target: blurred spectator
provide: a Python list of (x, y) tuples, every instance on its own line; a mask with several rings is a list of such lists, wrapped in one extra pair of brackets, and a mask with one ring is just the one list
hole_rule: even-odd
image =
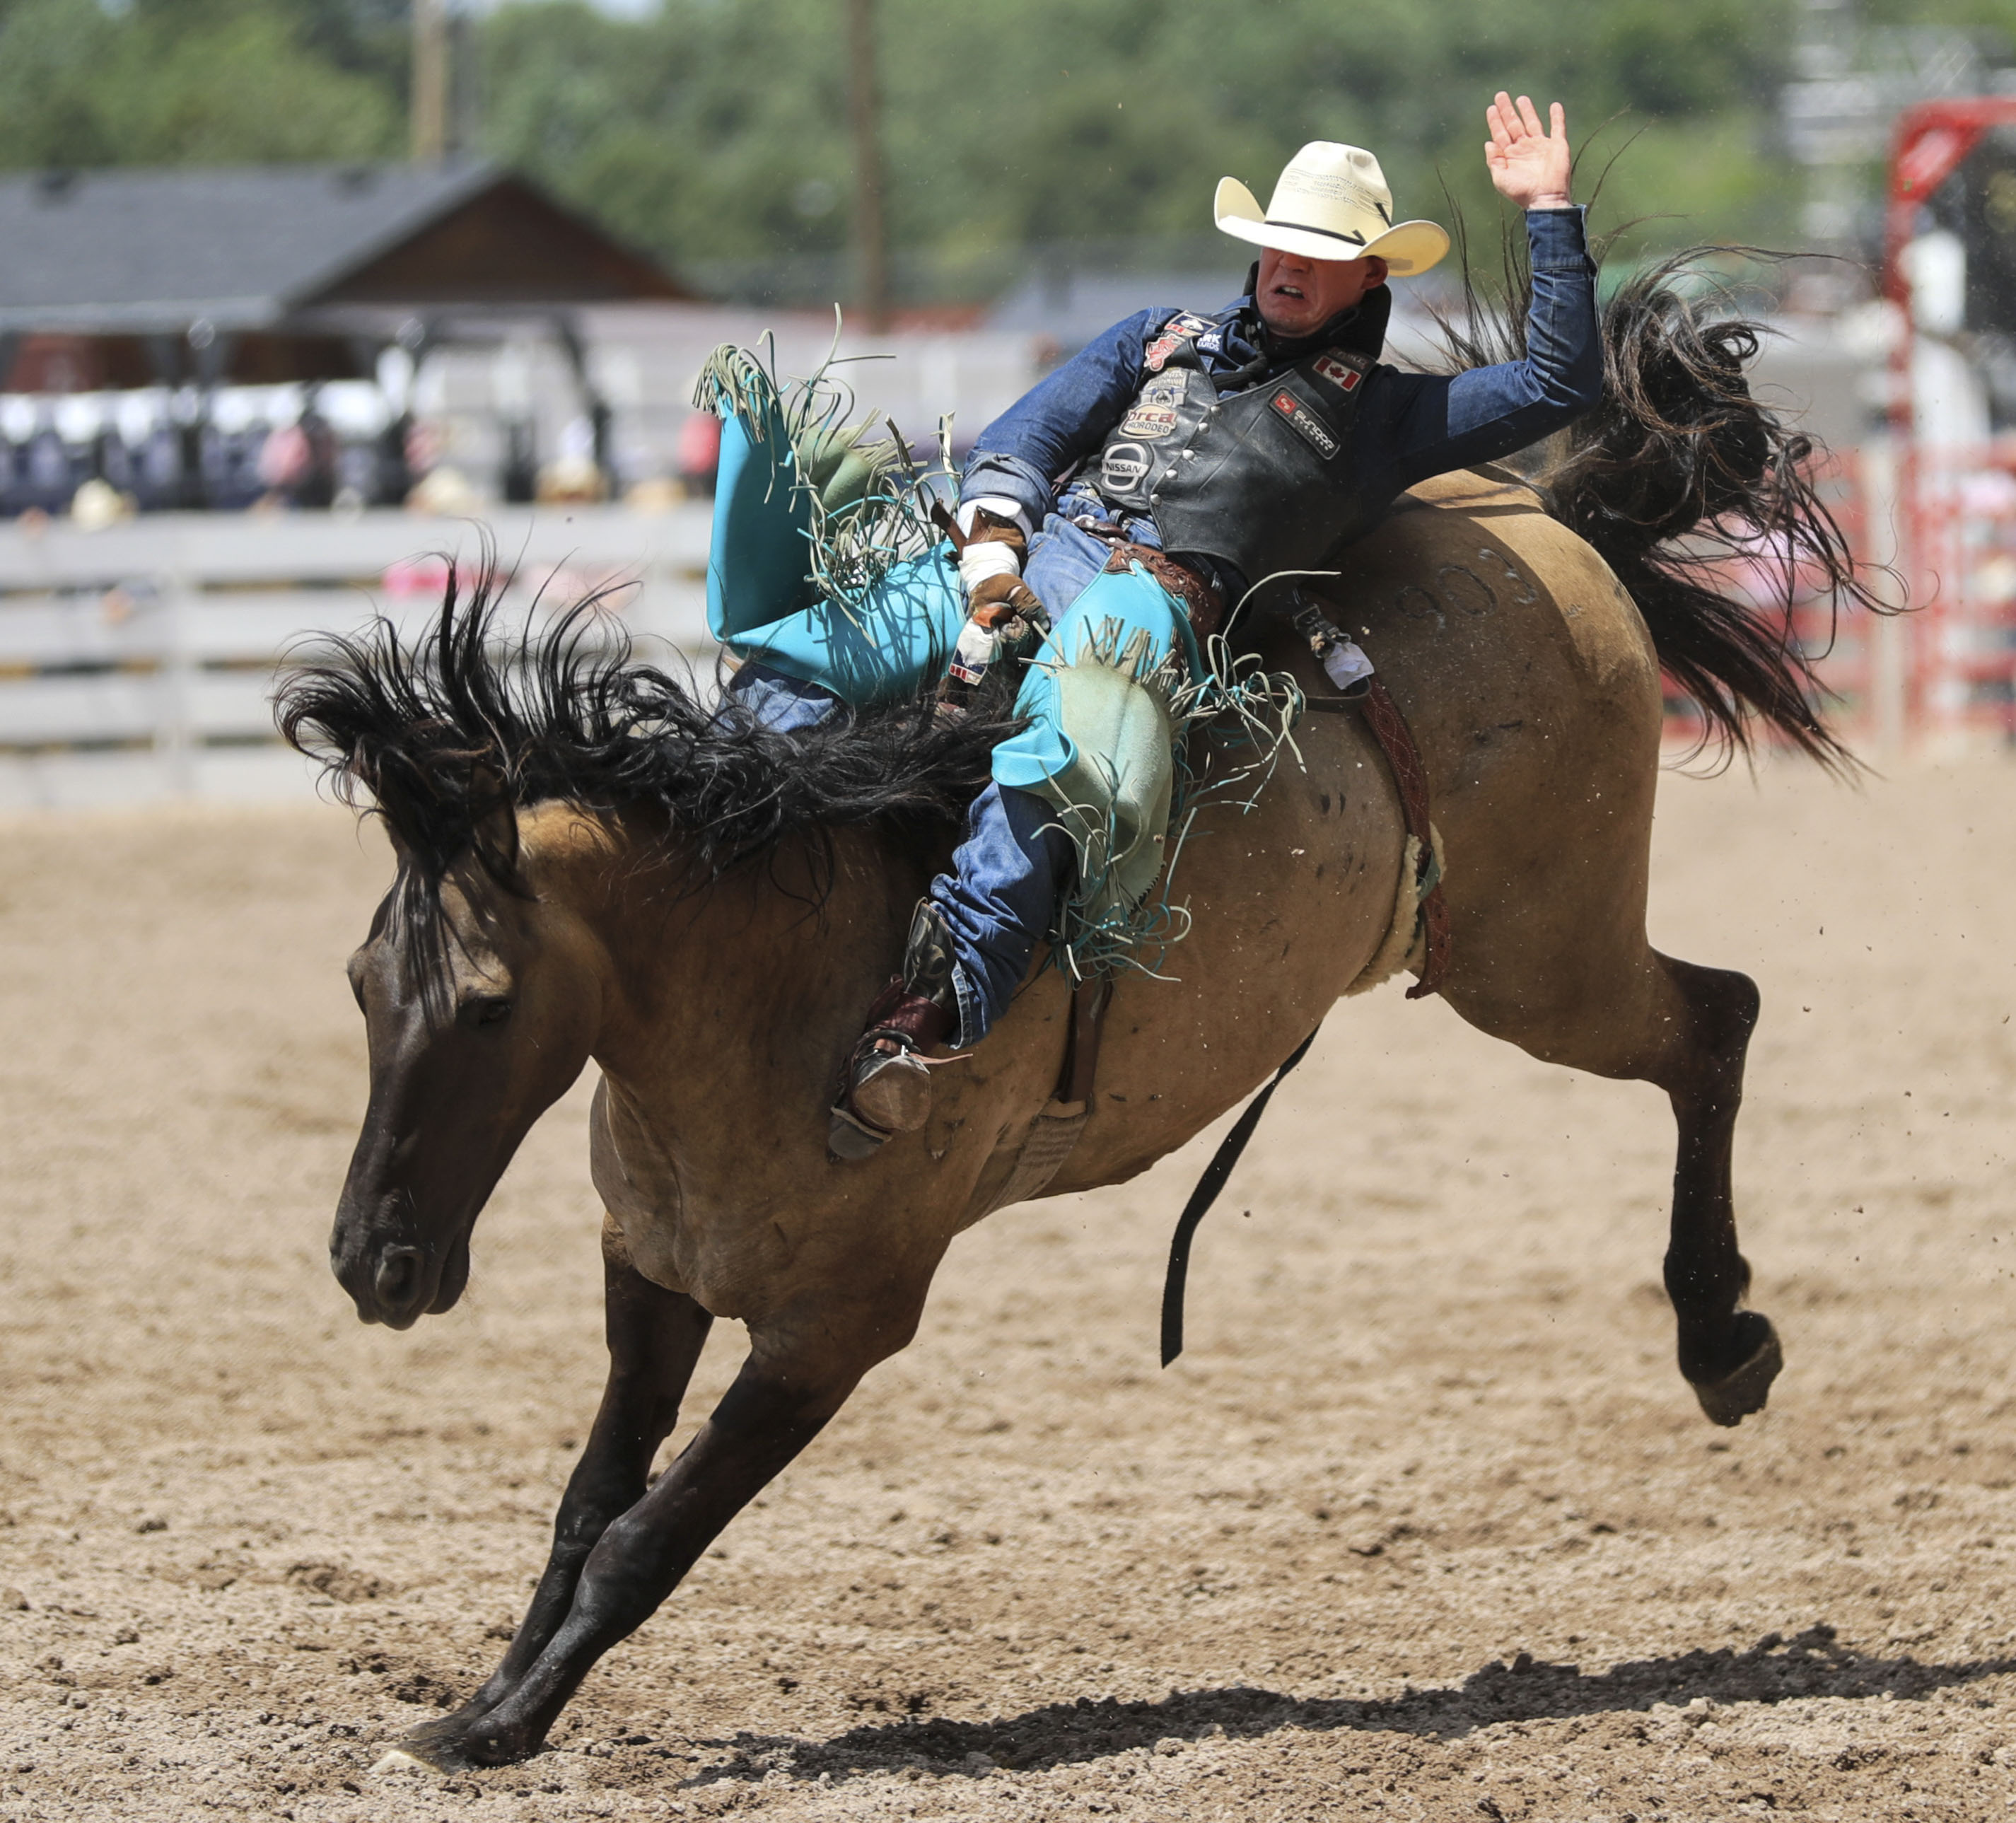
[(138, 445), (134, 458), (134, 491), (143, 510), (169, 510), (183, 504), (188, 477), (184, 469), (183, 440), (179, 429), (164, 412), (153, 418)]
[(74, 524), (82, 531), (98, 531), (131, 517), (135, 509), (132, 496), (120, 491), (100, 477), (93, 477), (83, 481), (76, 490), (70, 503), (70, 514)]
[(675, 459), (676, 474), (689, 495), (701, 498), (712, 495), (718, 465), (722, 428), (721, 420), (712, 413), (695, 411), (682, 423), (677, 434)]
[(308, 473), (311, 456), (308, 438), (301, 423), (276, 427), (267, 438), (257, 459), (257, 473), (269, 499), (291, 502), (296, 488)]
[(20, 503), (15, 510), (37, 510), (52, 516), (67, 511), (81, 476), (76, 472), (70, 454), (56, 427), (51, 408), (45, 403), (39, 410), (36, 426), (17, 459), (16, 470)]
[(488, 503), (463, 473), (449, 464), (436, 463), (412, 488), (405, 502), (409, 510), (419, 514), (449, 517), (473, 517), (481, 514)]
[(591, 456), (577, 454), (560, 456), (538, 469), (535, 497), (541, 504), (584, 504), (598, 503), (607, 497), (606, 478)]
[(501, 492), (504, 502), (512, 504), (531, 503), (537, 496), (538, 470), (535, 423), (528, 418), (512, 418), (504, 422), (505, 454), (501, 477)]

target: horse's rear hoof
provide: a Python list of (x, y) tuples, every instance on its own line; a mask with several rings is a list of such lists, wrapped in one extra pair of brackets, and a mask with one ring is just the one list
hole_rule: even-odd
[(1783, 1355), (1777, 1337), (1769, 1320), (1757, 1312), (1738, 1312), (1734, 1319), (1737, 1351), (1743, 1353), (1741, 1365), (1716, 1379), (1691, 1382), (1702, 1409), (1712, 1422), (1726, 1428), (1738, 1425), (1744, 1417), (1765, 1408), (1771, 1385), (1783, 1367)]

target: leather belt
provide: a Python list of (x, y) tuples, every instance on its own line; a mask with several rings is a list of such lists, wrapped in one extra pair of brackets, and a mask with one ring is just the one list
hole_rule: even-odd
[(1113, 547), (1106, 565), (1107, 572), (1121, 573), (1137, 563), (1168, 592), (1184, 603), (1193, 632), (1200, 641), (1218, 632), (1226, 606), (1222, 592), (1204, 575), (1158, 549), (1129, 540), (1118, 527), (1087, 515), (1072, 521), (1078, 528)]

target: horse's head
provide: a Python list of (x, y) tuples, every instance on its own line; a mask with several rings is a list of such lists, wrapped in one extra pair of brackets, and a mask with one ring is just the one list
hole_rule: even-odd
[[(399, 874), (349, 972), (369, 1029), (370, 1098), (331, 1241), (333, 1269), (364, 1319), (400, 1328), (455, 1304), (467, 1280), (469, 1238), (475, 1219), (527, 1130), (574, 1079), (590, 1054), (663, 1032), (628, 973), (619, 982), (611, 951), (661, 955), (666, 906), (713, 906), (725, 921), (760, 889), (795, 924), (830, 883), (833, 829), (880, 823), (948, 831), (986, 781), (993, 745), (1013, 725), (974, 715), (946, 729), (920, 704), (787, 735), (632, 658), (621, 627), (606, 625), (592, 596), (538, 632), (499, 639), (491, 576), (464, 601), (454, 571), (430, 634), (409, 643), (385, 620), (350, 638), (323, 638), (276, 694), (277, 721), (286, 739), (322, 763), (336, 795), (376, 812), (398, 850)], [(636, 937), (622, 911), (644, 871), (663, 866), (652, 936)], [(730, 903), (711, 889), (733, 872), (747, 891)]]
[(416, 876), (417, 859), (401, 845), (399, 876), (348, 965), (349, 981), (367, 1022), (369, 1065), (369, 1105), (339, 1205), (330, 1245), (332, 1267), (364, 1320), (405, 1329), (423, 1314), (452, 1308), (467, 1283), (470, 1232), (484, 1202), (531, 1124), (574, 1080), (589, 1056), (601, 1017), (603, 978), (599, 943), (571, 903), (563, 863), (517, 841), (517, 815), (507, 806), (492, 814), (487, 842), (465, 852), (434, 882)]

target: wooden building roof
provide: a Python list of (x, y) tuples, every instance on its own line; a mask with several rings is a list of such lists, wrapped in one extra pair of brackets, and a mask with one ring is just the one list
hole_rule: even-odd
[(361, 345), (387, 339), (405, 316), (549, 312), (585, 304), (687, 299), (691, 296), (652, 262), (516, 175), (486, 163), (425, 168), (405, 164), (97, 170), (0, 176), (0, 344), (82, 337), (100, 340), (111, 384), (139, 384), (146, 344), (156, 370), (167, 339), (206, 348), (217, 339), (232, 351), (223, 365), (242, 378), (333, 377), (355, 367)]

